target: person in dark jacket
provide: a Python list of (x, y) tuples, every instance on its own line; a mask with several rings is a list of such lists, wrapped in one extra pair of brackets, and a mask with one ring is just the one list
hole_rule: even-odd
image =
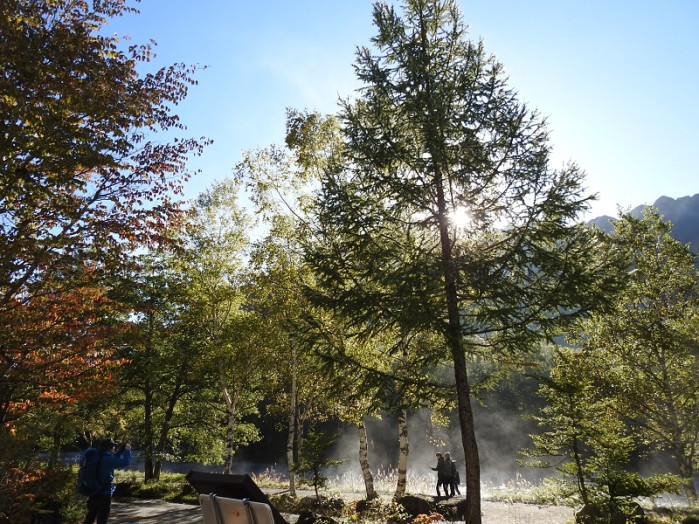
[(455, 492), (459, 495), (461, 495), (458, 485), (460, 481), (458, 471), (456, 467), (455, 461), (451, 460), (450, 452), (446, 452), (444, 455), (445, 468), (446, 474), (445, 493), (447, 484), (450, 488), (449, 497), (455, 497)]
[(437, 471), (437, 483), (436, 485), (437, 497), (440, 497), (440, 486), (443, 486), (444, 495), (448, 496), (446, 479), (445, 475), (446, 471), (445, 466), (445, 461), (443, 455), (437, 451), (436, 455), (437, 459), (437, 467), (431, 467), (432, 471)]
[[(117, 452), (117, 444), (112, 438), (107, 438), (102, 440), (99, 446), (100, 459), (98, 471), (98, 477), (101, 482), (102, 488), (101, 492), (88, 498), (87, 505), (87, 514), (83, 524), (93, 524), (96, 518), (97, 524), (106, 524), (111, 510), (111, 501), (115, 488), (113, 484), (114, 474), (114, 469), (129, 466), (131, 455), (131, 445), (127, 443)], [(93, 448), (91, 448), (82, 453), (85, 455)]]

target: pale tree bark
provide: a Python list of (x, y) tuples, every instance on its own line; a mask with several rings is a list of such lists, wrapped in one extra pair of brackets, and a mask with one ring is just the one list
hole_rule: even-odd
[(367, 500), (370, 500), (378, 498), (378, 494), (375, 490), (373, 476), (369, 467), (368, 452), (368, 442), (366, 426), (363, 419), (358, 423), (359, 439), (359, 461), (365, 485)]
[(292, 343), (291, 352), (291, 374), (290, 397), (288, 428), (288, 432), (286, 446), (286, 455), (288, 467), (289, 483), (289, 492), (291, 497), (296, 497), (296, 475), (293, 469), (295, 464), (294, 453), (294, 445), (296, 438), (297, 416), (298, 411), (297, 400), (297, 373), (296, 350)]
[(404, 409), (400, 411), (398, 419), (399, 447), (399, 456), (397, 474), (397, 482), (396, 491), (394, 497), (396, 500), (404, 496), (405, 494), (407, 483), (407, 463), (409, 451), (407, 420), (407, 410)]
[(669, 448), (673, 451), (681, 476), (683, 480), (682, 484), (688, 504), (691, 506), (696, 506), (698, 501), (696, 488), (693, 481), (695, 472), (693, 462), (696, 455), (696, 440), (692, 439), (688, 439), (686, 435), (694, 433), (688, 430), (681, 422), (682, 418), (678, 414), (675, 398), (672, 387), (668, 378), (668, 374), (666, 371), (663, 375), (663, 381), (665, 392), (665, 396), (670, 399), (667, 405), (670, 411), (668, 419), (671, 426), (670, 435), (671, 435)]

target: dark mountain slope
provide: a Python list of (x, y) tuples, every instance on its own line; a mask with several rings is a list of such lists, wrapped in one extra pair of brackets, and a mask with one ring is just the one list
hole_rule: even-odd
[[(691, 243), (691, 247), (694, 252), (699, 252), (699, 193), (692, 196), (686, 196), (675, 199), (666, 196), (662, 196), (655, 201), (653, 205), (665, 219), (673, 222), (672, 235), (683, 243)], [(606, 232), (611, 232), (613, 228), (611, 221), (613, 217), (605, 215), (590, 220), (588, 224), (596, 226)], [(645, 206), (639, 206), (630, 211), (633, 216), (641, 217)]]

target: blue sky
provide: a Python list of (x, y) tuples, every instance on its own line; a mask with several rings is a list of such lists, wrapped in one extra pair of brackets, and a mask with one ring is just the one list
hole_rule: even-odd
[[(548, 118), (554, 152), (554, 168), (571, 159), (587, 172), (587, 190), (600, 196), (588, 217), (604, 214), (616, 215), (617, 205), (626, 208), (649, 203), (663, 195), (675, 198), (699, 193), (699, 5), (697, 0), (460, 0), (472, 40), (483, 39), (487, 50), (500, 60), (522, 100)], [(141, 12), (111, 21), (107, 30), (132, 37), (131, 43), (157, 42), (155, 67), (177, 62), (208, 66), (197, 74), (198, 83), (177, 109), (191, 136), (205, 136), (214, 140), (201, 157), (190, 164), (203, 172), (186, 186), (187, 198), (193, 198), (212, 182), (229, 176), (242, 151), (283, 142), (286, 107), (334, 113), (339, 97), (349, 97), (358, 86), (352, 68), (356, 46), (368, 44), (373, 32), (370, 0), (143, 0), (137, 6)]]

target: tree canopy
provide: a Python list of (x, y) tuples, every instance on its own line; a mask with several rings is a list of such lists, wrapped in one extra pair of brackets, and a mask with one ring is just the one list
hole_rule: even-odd
[(154, 246), (169, 239), (167, 232), (184, 217), (178, 197), (182, 183), (189, 175), (184, 164), (190, 154), (198, 154), (206, 141), (179, 137), (164, 143), (149, 140), (154, 133), (183, 129), (172, 109), (186, 94), (195, 68), (176, 65), (141, 75), (138, 66), (150, 58), (151, 45), (124, 46), (115, 36), (106, 36), (100, 31), (107, 19), (129, 11), (123, 0), (95, 2), (9, 0), (0, 6), (0, 116), (3, 125), (0, 134), (0, 277), (0, 420), (7, 422), (19, 417), (27, 407), (48, 396), (66, 401), (72, 396), (65, 390), (99, 371), (112, 352), (104, 330), (115, 325), (120, 308), (107, 297), (104, 280), (130, 259), (127, 255), (140, 246)]
[(578, 334), (590, 372), (585, 376), (600, 396), (615, 399), (616, 413), (632, 427), (642, 448), (669, 450), (677, 463), (677, 470), (684, 481), (685, 493), (689, 504), (696, 504), (697, 494), (692, 481), (699, 456), (699, 421), (696, 416), (699, 405), (699, 386), (696, 379), (699, 372), (698, 338), (699, 282), (694, 255), (689, 248), (670, 236), (672, 224), (663, 220), (656, 210), (648, 208), (641, 219), (627, 214), (614, 221), (613, 244), (623, 253), (628, 265), (628, 284), (616, 295), (613, 307), (606, 315), (597, 314), (588, 320)]

